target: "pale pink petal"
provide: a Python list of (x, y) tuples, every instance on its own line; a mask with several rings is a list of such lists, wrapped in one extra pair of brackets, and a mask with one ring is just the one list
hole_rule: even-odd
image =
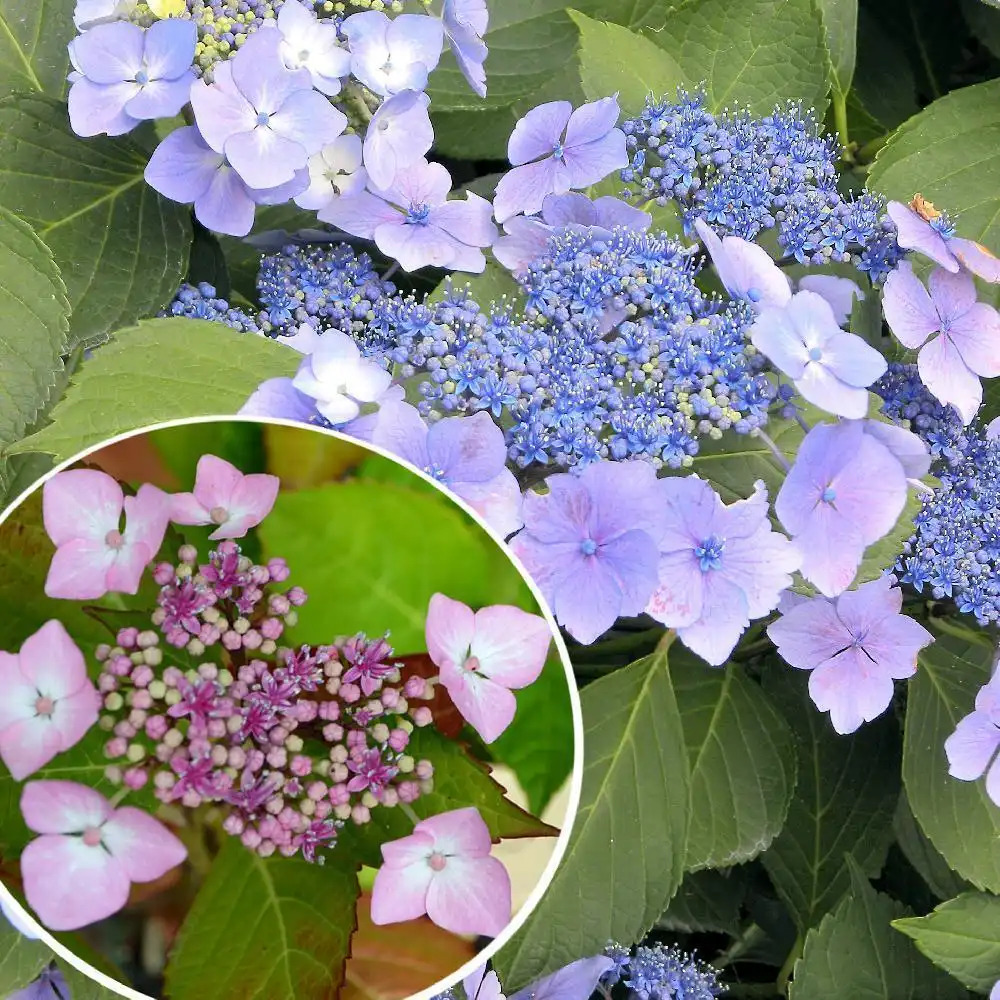
[(896, 338), (905, 346), (912, 349), (920, 347), (929, 336), (940, 329), (940, 319), (929, 294), (915, 274), (910, 263), (903, 261), (886, 279), (883, 295), (883, 308), (886, 321)]
[(155, 554), (155, 550), (150, 550), (144, 543), (129, 543), (116, 552), (113, 560), (107, 571), (106, 579), (107, 587), (110, 592), (129, 594), (137, 594), (143, 573)]
[(60, 752), (67, 750), (77, 744), (98, 720), (101, 704), (101, 699), (96, 689), (88, 680), (83, 687), (71, 695), (60, 698), (56, 703), (51, 718), (53, 726), (57, 729), (60, 739)]
[(169, 521), (171, 506), (171, 497), (155, 486), (145, 483), (139, 489), (135, 497), (126, 497), (124, 502), (125, 520), (125, 528), (123, 534), (128, 542), (141, 544), (148, 548), (150, 559), (154, 557), (162, 544)]
[(987, 282), (994, 283), (1000, 282), (1000, 260), (989, 250), (981, 244), (971, 240), (955, 237), (950, 242), (950, 248), (963, 266)]
[(727, 580), (721, 573), (711, 571), (705, 574), (706, 578), (703, 594), (703, 609), (701, 617), (694, 624), (677, 629), (678, 636), (686, 646), (712, 666), (721, 666), (726, 662), (750, 621), (745, 594), (737, 585)]
[(164, 826), (145, 811), (132, 807), (123, 807), (116, 810), (101, 828), (102, 841), (107, 849), (121, 866), (131, 881), (141, 883), (154, 881), (182, 863), (187, 858), (187, 850), (181, 841)]
[(214, 455), (206, 454), (198, 460), (193, 494), (197, 501), (210, 511), (215, 506), (229, 507), (232, 495), (242, 480), (244, 474), (230, 463)]
[(376, 926), (413, 920), (426, 914), (426, 897), (434, 872), (424, 856), (423, 860), (403, 868), (382, 867), (376, 874), (372, 891), (370, 916)]
[(512, 606), (498, 605), (480, 609), (475, 616), (475, 632), (471, 645), (471, 655), (479, 660), (478, 672), (507, 688), (516, 689), (529, 685), (537, 679), (544, 664), (552, 637), (548, 623), (542, 617)]
[(127, 902), (130, 883), (121, 865), (99, 845), (89, 847), (78, 837), (45, 835), (29, 843), (21, 855), (20, 864), (27, 901), (42, 923), (51, 930), (59, 931), (74, 930), (102, 920), (120, 910)]
[(95, 470), (80, 469), (61, 472), (46, 482), (43, 488), (43, 516), (46, 532), (57, 547), (75, 539), (84, 538), (102, 541), (109, 531), (118, 528), (123, 505), (123, 494), (120, 486), (111, 476)]
[(786, 610), (782, 607), (782, 616), (767, 627), (767, 635), (775, 643), (782, 658), (794, 668), (811, 670), (835, 655), (851, 643), (852, 637), (836, 612), (834, 604), (822, 597), (810, 598), (801, 597), (799, 601)]
[(993, 307), (983, 303), (976, 303), (964, 315), (952, 322), (950, 329), (950, 337), (967, 367), (974, 373), (982, 377), (992, 378), (1000, 376), (1000, 315)]
[(171, 496), (170, 521), (179, 525), (206, 525), (211, 523), (211, 517), (209, 509), (195, 497), (194, 493), (180, 493)]
[(442, 594), (434, 594), (430, 602), (425, 627), (425, 634), (429, 654), (433, 662), (440, 668), (447, 666), (462, 667), (469, 654), (469, 650), (475, 634), (476, 622), (475, 614), (469, 607)]
[(809, 677), (809, 694), (820, 711), (829, 711), (832, 725), (836, 732), (843, 735), (856, 731), (863, 722), (870, 721), (882, 714), (891, 702), (894, 688), (892, 680), (857, 647), (846, 650), (815, 669)]
[(512, 898), (510, 878), (503, 864), (494, 857), (472, 858), (448, 858), (444, 869), (434, 874), (427, 891), (427, 914), (438, 926), (457, 934), (497, 937), (511, 920)]
[(384, 868), (402, 869), (420, 863), (424, 863), (434, 848), (434, 837), (428, 832), (416, 832), (408, 836), (385, 843), (381, 848)]
[(92, 540), (80, 538), (61, 545), (53, 555), (44, 589), (47, 596), (73, 600), (91, 600), (103, 597), (108, 591), (107, 579), (108, 571), (114, 561), (115, 553), (103, 540)]
[(645, 609), (646, 613), (668, 627), (677, 628), (694, 624), (702, 616), (704, 579), (690, 545), (678, 551), (661, 553), (658, 564), (659, 583)]
[(0, 732), (14, 723), (34, 716), (35, 712), (34, 706), (38, 696), (35, 685), (27, 681), (21, 671), (19, 656), (0, 651), (0, 692), (4, 693), (0, 699)]
[(452, 854), (475, 858), (488, 856), (492, 842), (489, 831), (478, 810), (472, 806), (435, 815), (420, 821), (415, 828), (415, 832), (429, 834), (433, 839), (433, 850), (448, 855)]
[(59, 780), (33, 781), (25, 785), (21, 795), (20, 806), (25, 822), (30, 829), (38, 833), (49, 834), (80, 833), (88, 827), (99, 827), (111, 813), (110, 805), (105, 797), (93, 789), (75, 782)]
[(229, 519), (208, 537), (213, 540), (228, 539), (243, 537), (250, 528), (260, 524), (273, 508), (280, 486), (279, 477), (265, 474), (252, 474), (242, 477), (231, 493), (227, 502), (220, 505), (229, 510)]
[(449, 484), (451, 491), (466, 502), (477, 513), (484, 519), (487, 525), (504, 538), (517, 531), (523, 526), (522, 507), (522, 494), (516, 479), (511, 471), (503, 468), (495, 477), (485, 482), (479, 483), (462, 482)]
[(23, 780), (52, 760), (63, 749), (60, 732), (49, 718), (38, 715), (15, 722), (0, 733), (0, 756), (11, 775), (17, 781)]
[(920, 378), (928, 389), (941, 403), (953, 405), (967, 425), (973, 418), (982, 403), (982, 386), (978, 377), (968, 368), (950, 337), (944, 334), (933, 339), (920, 350), (917, 361)]
[(79, 690), (87, 681), (86, 663), (83, 654), (71, 638), (62, 623), (57, 620), (50, 620), (24, 641), (20, 651), (20, 670), (24, 677), (33, 682), (40, 693), (55, 700)]
[(515, 697), (506, 687), (476, 673), (459, 667), (446, 666), (441, 669), (441, 681), (461, 715), (479, 734), (486, 744), (491, 744), (507, 729), (513, 720), (517, 706)]

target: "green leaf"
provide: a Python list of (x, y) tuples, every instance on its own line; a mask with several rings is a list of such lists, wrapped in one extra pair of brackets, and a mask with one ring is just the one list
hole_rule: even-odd
[(219, 1000), (326, 1000), (337, 995), (342, 984), (350, 939), (357, 925), (355, 909), (360, 892), (354, 864), (339, 863), (334, 850), (323, 865), (311, 864), (299, 858), (261, 858), (231, 838), (227, 838), (196, 898), (173, 947), (166, 972), (166, 994), (173, 1000), (200, 1000), (206, 996)]
[(775, 105), (789, 100), (800, 101), (807, 107), (814, 107), (821, 119), (826, 107), (829, 84), (829, 60), (822, 21), (813, 0), (688, 0), (669, 12), (663, 30), (645, 32), (676, 61), (689, 88), (704, 83), (710, 110), (716, 110), (739, 103), (757, 114), (769, 114)]
[(291, 376), (296, 370), (301, 357), (293, 349), (265, 338), (239, 332), (217, 322), (177, 318), (146, 320), (116, 333), (112, 342), (105, 346), (73, 376), (67, 396), (52, 410), (50, 425), (20, 442), (11, 453), (39, 451), (64, 459), (119, 434), (167, 420), (237, 412), (262, 381), (277, 376)]
[[(869, 175), (869, 186), (890, 199), (909, 202), (917, 192), (956, 218), (959, 235), (979, 242), (995, 251), (1000, 250), (1000, 80), (993, 80), (951, 92), (930, 105), (903, 124), (880, 152)], [(995, 287), (987, 290), (995, 302), (998, 294)]]
[(985, 993), (1000, 979), (1000, 898), (982, 893), (968, 893), (942, 903), (928, 916), (897, 919), (892, 922), (894, 927), (914, 940), (918, 949), (929, 959), (971, 989)]
[(60, 969), (69, 988), (71, 1000), (115, 1000), (121, 995), (104, 987), (66, 963), (60, 963)]
[(858, 0), (818, 0), (818, 5), (825, 30), (832, 71), (832, 85), (842, 96), (849, 92), (854, 75), (857, 51), (858, 23)]
[(49, 399), (63, 369), (62, 355), (65, 351), (69, 324), (69, 305), (64, 284), (50, 251), (29, 226), (0, 207), (0, 366), (3, 376), (3, 391), (0, 395), (0, 448), (17, 440), (34, 421)]
[(764, 674), (764, 691), (781, 711), (794, 734), (798, 751), (798, 781), (784, 828), (762, 860), (780, 897), (784, 900), (802, 930), (809, 927), (836, 904), (851, 882), (844, 856), (851, 856), (867, 875), (876, 875), (883, 865), (892, 835), (892, 819), (899, 792), (898, 726), (889, 714), (847, 736), (834, 733), (827, 715), (821, 714), (809, 700), (805, 673), (775, 663)]
[(29, 985), (36, 978), (52, 959), (52, 954), (44, 943), (24, 937), (9, 924), (6, 919), (0, 918), (0, 996), (9, 997), (12, 993)]
[(945, 634), (918, 655), (919, 672), (909, 682), (904, 736), (902, 772), (910, 806), (920, 827), (950, 866), (977, 888), (1000, 893), (1000, 855), (995, 848), (1000, 838), (1000, 810), (989, 798), (981, 781), (966, 782), (950, 777), (943, 745), (961, 719), (973, 710), (976, 691), (989, 680), (992, 651), (988, 645), (974, 645)]
[(1000, 7), (995, 3), (989, 5), (983, 0), (962, 0), (962, 12), (974, 37), (992, 52), (996, 56), (1000, 56)]
[(360, 481), (329, 484), (318, 488), (281, 493), (272, 512), (258, 530), (266, 555), (287, 558), (296, 582), (310, 594), (292, 634), (296, 642), (329, 643), (335, 636), (364, 631), (373, 636), (391, 629), (391, 641), (398, 655), (425, 650), (424, 628), (429, 600), (437, 591), (474, 606), (498, 603), (498, 595), (519, 591), (520, 575), (506, 555), (502, 563), (492, 561), (492, 551), (500, 547), (438, 489), (413, 475), (407, 487), (388, 482)]
[(914, 518), (920, 512), (922, 505), (922, 497), (911, 488), (908, 493), (906, 502), (903, 512), (890, 532), (878, 541), (866, 549), (854, 581), (853, 586), (877, 579), (893, 566), (903, 550), (904, 543), (915, 534)]
[(580, 35), (578, 53), (583, 90), (588, 100), (595, 101), (617, 92), (624, 116), (638, 115), (642, 110), (648, 97), (659, 98), (664, 95), (673, 95), (678, 86), (687, 82), (683, 70), (674, 58), (652, 41), (617, 24), (598, 21), (570, 9), (570, 16), (578, 27)]
[(15, 93), (36, 91), (58, 98), (64, 94), (69, 63), (67, 44), (76, 32), (73, 23), (73, 5), (52, 0), (0, 0), (0, 98)]
[[(412, 805), (413, 812), (421, 819), (460, 808), (475, 806), (496, 840), (555, 836), (558, 831), (506, 799), (504, 790), (490, 775), (487, 766), (476, 761), (458, 741), (445, 737), (429, 726), (414, 733), (406, 751), (417, 759), (426, 758), (434, 764), (434, 786), (432, 792), (423, 794)], [(374, 811), (370, 822), (361, 827), (348, 827), (341, 834), (337, 847), (354, 861), (374, 868), (381, 867), (380, 844), (409, 835), (413, 825), (402, 810), (382, 808)], [(569, 747), (573, 746), (571, 735)]]
[(547, 662), (538, 680), (526, 688), (517, 692), (517, 711), (511, 726), (489, 746), (494, 759), (511, 767), (528, 798), (532, 812), (541, 815), (552, 796), (560, 789), (572, 770), (575, 743), (570, 697), (565, 668), (558, 656), (552, 656)]
[(584, 956), (599, 953), (610, 938), (628, 943), (641, 939), (663, 912), (681, 882), (688, 817), (688, 764), (666, 651), (661, 651), (587, 685), (581, 695), (586, 753), (580, 804), (567, 850), (545, 896), (526, 923), (494, 959), (505, 987), (511, 993), (543, 974)]
[(850, 98), (876, 123), (872, 135), (866, 136), (857, 135), (852, 121), (851, 126), (851, 138), (860, 141), (886, 134), (918, 111), (919, 105), (917, 100), (916, 83), (910, 63), (896, 33), (889, 30), (868, 10), (863, 7), (858, 11), (857, 62)]
[(912, 866), (921, 876), (938, 899), (947, 899), (969, 889), (969, 884), (953, 872), (944, 859), (923, 833), (914, 817), (904, 790), (899, 799), (893, 825), (897, 845)]
[(51, 251), (64, 279), (72, 309), (70, 345), (99, 341), (111, 331), (156, 312), (170, 300), (186, 274), (191, 237), (190, 208), (162, 198), (146, 184), (142, 175), (149, 155), (128, 139), (100, 137), (84, 140), (70, 132), (65, 104), (39, 96), (23, 96), (0, 101), (0, 203), (30, 223)]
[(789, 727), (756, 682), (748, 678), (741, 667), (710, 668), (693, 656), (673, 654), (671, 668), (678, 707), (681, 714), (691, 771), (691, 816), (686, 849), (687, 870), (734, 865), (755, 857), (770, 846), (785, 822), (796, 778), (796, 749)]
[(903, 905), (874, 890), (856, 866), (851, 865), (851, 893), (807, 935), (803, 955), (795, 965), (789, 1000), (840, 1000), (850, 997), (877, 1000), (964, 1000), (965, 992), (957, 983), (936, 969), (891, 929), (890, 922), (908, 912)]
[(679, 933), (699, 933), (708, 932), (738, 935), (740, 926), (740, 912), (748, 887), (748, 871), (744, 866), (726, 869), (708, 869), (687, 874), (667, 910), (655, 925), (659, 928)]

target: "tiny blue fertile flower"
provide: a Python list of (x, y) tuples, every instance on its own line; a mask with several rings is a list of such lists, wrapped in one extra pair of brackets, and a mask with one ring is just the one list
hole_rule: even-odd
[(866, 548), (890, 532), (904, 510), (907, 493), (907, 476), (902, 464), (885, 445), (866, 432), (861, 421), (816, 425), (804, 438), (794, 464), (776, 498), (775, 512), (802, 554), (801, 574), (827, 596), (833, 597), (850, 587)]
[(342, 23), (342, 31), (349, 41), (354, 75), (369, 89), (385, 98), (405, 90), (422, 91), (426, 88), (429, 73), (438, 65), (444, 42), (444, 27), (439, 19), (423, 15), (403, 14), (391, 19), (380, 11), (366, 11), (348, 16)]
[(373, 188), (385, 189), (393, 184), (399, 171), (423, 159), (433, 144), (434, 135), (428, 112), (430, 100), (426, 94), (407, 89), (387, 99), (374, 114), (365, 134), (363, 149), (363, 160)]
[(1000, 674), (995, 674), (988, 683), (981, 688), (976, 697), (974, 711), (960, 720), (954, 732), (946, 740), (944, 746), (949, 765), (949, 773), (960, 780), (971, 781), (986, 775), (986, 791), (993, 802), (1000, 806)]
[(258, 189), (273, 188), (293, 180), (297, 171), (307, 168), (309, 156), (318, 152), (344, 132), (348, 118), (313, 88), (308, 70), (289, 70), (284, 64), (280, 52), (282, 37), (277, 28), (263, 28), (250, 36), (231, 60), (217, 64), (211, 85), (200, 79), (192, 86), (190, 98), (201, 135), (214, 151), (224, 155), (248, 186)]
[(559, 474), (547, 478), (548, 494), (527, 493), (524, 500), (525, 529), (511, 540), (511, 547), (534, 578), (559, 621), (579, 642), (591, 644), (622, 615), (640, 614), (657, 584), (657, 545), (663, 529), (663, 506), (653, 466), (643, 462), (601, 462), (590, 464), (579, 475)]
[(841, 330), (831, 307), (824, 297), (809, 291), (799, 291), (782, 307), (765, 309), (758, 316), (750, 331), (751, 342), (781, 371), (792, 379), (799, 393), (808, 401), (830, 413), (856, 419), (864, 418), (869, 404), (867, 388), (887, 371), (887, 363), (880, 353), (858, 336)]
[(478, 273), (485, 269), (486, 259), (482, 249), (491, 245), (497, 234), (490, 203), (469, 191), (466, 200), (447, 200), (452, 186), (451, 176), (443, 165), (420, 159), (399, 172), (390, 188), (335, 200), (324, 209), (319, 217), (351, 234), (373, 240), (381, 251), (398, 262), (405, 271), (414, 271), (427, 265)]
[(180, 203), (193, 203), (196, 219), (213, 232), (239, 237), (247, 235), (252, 228), (256, 206), (282, 203), (302, 192), (308, 186), (308, 175), (305, 169), (297, 171), (290, 181), (271, 189), (259, 190), (250, 188), (233, 168), (224, 155), (210, 148), (195, 126), (184, 126), (171, 132), (156, 148), (145, 170), (145, 181), (162, 195)]
[(506, 466), (507, 452), (503, 432), (486, 412), (480, 412), (472, 416), (445, 418), (428, 427), (414, 406), (402, 403), (382, 408), (383, 417), (369, 440), (399, 456), (445, 485), (484, 518), (499, 534), (506, 537), (522, 527), (520, 490), (515, 477)]
[(801, 557), (788, 538), (771, 529), (765, 485), (758, 481), (753, 496), (726, 506), (709, 484), (696, 476), (668, 477), (659, 484), (665, 508), (665, 529), (659, 544), (659, 584), (646, 607), (646, 613), (675, 630), (683, 643), (715, 667), (725, 663), (750, 621), (768, 615), (778, 605), (781, 595), (792, 583), (791, 573), (799, 567)]
[(155, 22), (147, 31), (127, 22), (100, 23), (70, 42), (69, 51), (74, 70), (68, 101), (70, 121), (75, 133), (82, 136), (105, 134), (115, 136), (130, 132), (141, 120), (171, 117), (177, 114), (187, 101), (195, 77), (192, 67), (197, 39), (197, 29), (194, 22), (172, 18)]
[(546, 103), (531, 110), (517, 123), (509, 140), (508, 157), (514, 168), (504, 175), (496, 188), (495, 207), (497, 221), (502, 223), (519, 213), (531, 215), (539, 211), (548, 194), (561, 194), (597, 183), (628, 162), (624, 133), (616, 127), (620, 112), (617, 98), (610, 97), (574, 109), (568, 101)]
[(895, 679), (909, 678), (916, 672), (918, 651), (933, 642), (933, 637), (921, 624), (901, 613), (902, 593), (893, 576), (886, 576), (841, 594), (834, 602), (822, 597), (794, 601), (766, 631), (781, 655), (792, 667), (810, 671), (809, 694), (819, 711), (829, 712), (834, 729), (841, 734), (850, 733), (882, 714), (892, 701)]
[(451, 50), (462, 73), (474, 91), (482, 98), (486, 98), (487, 90), (484, 64), (489, 50), (483, 40), (488, 27), (489, 17), (486, 0), (443, 0), (442, 15), (445, 36), (451, 45)]

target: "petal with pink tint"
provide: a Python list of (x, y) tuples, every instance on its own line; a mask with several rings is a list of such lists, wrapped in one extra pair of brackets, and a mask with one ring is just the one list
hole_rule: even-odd
[(95, 790), (75, 782), (60, 780), (45, 780), (31, 782), (25, 785), (21, 795), (20, 808), (26, 824), (33, 831), (44, 834), (79, 833), (88, 827), (99, 827), (110, 815), (111, 809), (107, 799)]
[(377, 872), (373, 885), (371, 901), (371, 919), (374, 924), (383, 925), (413, 920), (425, 914), (427, 892), (434, 874), (425, 855), (422, 860), (401, 868), (391, 868), (384, 866)]
[(1000, 376), (1000, 315), (997, 310), (985, 303), (976, 303), (963, 315), (952, 322), (949, 335), (967, 367), (976, 375), (989, 378)]
[(49, 569), (44, 588), (46, 595), (50, 597), (74, 600), (91, 600), (103, 597), (108, 591), (107, 577), (108, 571), (115, 559), (115, 551), (109, 548), (103, 539), (95, 540), (80, 538), (61, 545), (54, 554)]
[(997, 757), (1000, 747), (1000, 729), (981, 713), (975, 712), (959, 721), (954, 732), (945, 740), (944, 747), (949, 764), (949, 774), (961, 780), (973, 780), (979, 778)]
[(494, 478), (484, 482), (458, 482), (449, 484), (452, 492), (468, 503), (470, 507), (484, 519), (487, 525), (503, 537), (507, 537), (520, 529), (523, 525), (522, 508), (523, 500), (519, 485), (512, 472), (504, 467)]
[(60, 752), (67, 750), (76, 745), (97, 722), (101, 705), (100, 697), (95, 687), (87, 680), (79, 690), (56, 701), (51, 719), (60, 736)]
[(0, 756), (14, 780), (20, 781), (30, 776), (54, 758), (63, 748), (59, 729), (47, 718), (37, 715), (14, 723), (0, 732)]
[(25, 640), (20, 651), (20, 670), (24, 677), (33, 682), (40, 692), (50, 698), (59, 699), (80, 689), (87, 681), (86, 663), (83, 654), (73, 641), (62, 623), (53, 619), (44, 624), (41, 628)]
[(232, 464), (214, 455), (206, 454), (198, 460), (193, 495), (207, 509), (217, 506), (228, 506), (233, 493), (243, 478), (243, 474)]
[(449, 857), (443, 870), (435, 873), (428, 888), (426, 898), (428, 917), (439, 926), (456, 934), (497, 937), (511, 920), (512, 898), (510, 877), (502, 863), (493, 857), (471, 858)]
[(548, 623), (542, 617), (512, 606), (496, 605), (481, 609), (475, 616), (475, 632), (471, 645), (471, 654), (481, 662), (478, 672), (504, 686), (513, 689), (522, 688), (534, 682), (541, 673), (552, 638)]
[(529, 111), (516, 125), (510, 137), (508, 145), (508, 157), (512, 165), (516, 167), (534, 160), (552, 155), (554, 146), (560, 139), (573, 113), (572, 103), (566, 101), (544, 103)]
[(130, 882), (121, 865), (99, 845), (87, 846), (80, 837), (45, 835), (29, 843), (21, 855), (20, 863), (26, 899), (43, 924), (51, 930), (60, 931), (74, 930), (102, 920), (120, 910), (127, 903)]
[(280, 480), (275, 476), (264, 474), (243, 475), (230, 494), (227, 501), (220, 504), (228, 509), (230, 518), (209, 536), (213, 540), (230, 539), (243, 537), (249, 529), (261, 523), (273, 508), (280, 486)]
[(145, 811), (131, 807), (123, 807), (116, 810), (101, 828), (102, 843), (122, 867), (130, 881), (140, 883), (154, 881), (184, 861), (187, 856), (187, 851), (182, 842), (164, 826)]
[(883, 713), (892, 700), (894, 686), (891, 678), (878, 670), (861, 649), (851, 647), (815, 669), (809, 677), (809, 694), (820, 711), (829, 711), (833, 727), (837, 733), (844, 735), (854, 732), (865, 722), (873, 720)]
[(486, 744), (491, 744), (509, 727), (515, 715), (517, 705), (515, 696), (504, 686), (474, 672), (458, 667), (441, 667), (441, 683), (445, 687), (462, 716), (479, 734)]
[(928, 292), (914, 273), (910, 263), (904, 260), (886, 279), (883, 294), (883, 309), (886, 321), (896, 338), (906, 347), (913, 349), (920, 347), (928, 337), (940, 329), (940, 317)]
[(984, 280), (991, 283), (1000, 283), (1000, 260), (984, 246), (974, 241), (959, 237), (955, 237), (950, 242), (949, 247), (964, 267)]
[(142, 543), (128, 543), (114, 554), (113, 560), (107, 571), (106, 580), (108, 591), (127, 594), (137, 594), (141, 582), (142, 576), (147, 566), (151, 561), (155, 552)]
[(149, 559), (153, 558), (162, 544), (169, 521), (171, 506), (171, 497), (155, 486), (148, 484), (143, 484), (134, 497), (127, 497), (124, 502), (125, 520), (124, 535), (129, 542), (143, 544), (149, 551)]
[(194, 493), (181, 493), (172, 495), (169, 518), (174, 524), (183, 525), (206, 525), (212, 522), (209, 511), (202, 502), (197, 499)]
[(21, 671), (19, 656), (0, 651), (0, 689), (3, 693), (0, 703), (0, 732), (14, 723), (33, 716), (35, 712), (34, 706), (38, 696), (37, 688), (25, 678)]
[(74, 539), (85, 538), (102, 541), (109, 531), (118, 528), (123, 505), (123, 494), (120, 486), (110, 475), (94, 470), (79, 469), (62, 472), (46, 482), (43, 488), (43, 518), (46, 531), (57, 548)]
[(383, 844), (381, 850), (383, 858), (383, 867), (388, 868), (398, 869), (425, 862), (427, 858), (434, 848), (434, 837), (428, 832), (421, 832), (417, 830), (411, 835)]
[(920, 351), (917, 358), (918, 372), (925, 386), (942, 404), (955, 406), (965, 424), (971, 422), (982, 402), (982, 386), (978, 377), (966, 365), (955, 344), (949, 336), (943, 334), (925, 345)]
[(434, 594), (431, 599), (425, 625), (425, 635), (431, 660), (440, 668), (447, 666), (460, 668), (468, 656), (476, 627), (476, 616), (469, 607), (442, 594)]
[(490, 833), (478, 810), (473, 806), (435, 815), (420, 821), (415, 828), (415, 832), (429, 834), (433, 839), (433, 849), (444, 854), (459, 854), (470, 857), (484, 857), (489, 854), (492, 844)]
[(699, 619), (691, 625), (678, 629), (678, 636), (686, 646), (712, 666), (721, 666), (726, 662), (750, 621), (746, 596), (741, 589), (718, 572), (708, 572), (704, 589), (703, 612)]
[(823, 598), (803, 598), (801, 602), (782, 612), (782, 616), (767, 627), (767, 635), (775, 644), (781, 657), (793, 668), (812, 670), (835, 655), (852, 642), (852, 638), (837, 613), (833, 603)]

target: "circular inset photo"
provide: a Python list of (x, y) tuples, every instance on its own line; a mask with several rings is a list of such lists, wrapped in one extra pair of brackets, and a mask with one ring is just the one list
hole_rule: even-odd
[(428, 996), (471, 972), (518, 928), (544, 891), (564, 849), (580, 788), (579, 704), (556, 625), (498, 539), (438, 485), (357, 442), (301, 425), (233, 418), (165, 425), (108, 443), (60, 467), (4, 513), (0, 537), (0, 896), (9, 892), (35, 919), (45, 941), (127, 995), (179, 1000), (320, 1000)]

